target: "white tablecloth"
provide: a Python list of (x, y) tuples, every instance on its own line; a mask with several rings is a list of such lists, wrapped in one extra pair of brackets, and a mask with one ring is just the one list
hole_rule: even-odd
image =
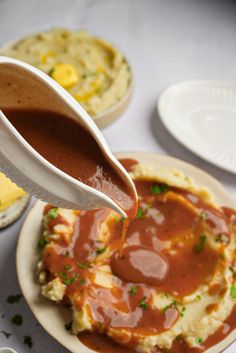
[[(132, 65), (135, 77), (135, 91), (133, 99), (128, 109), (121, 119), (103, 130), (104, 135), (113, 151), (129, 151), (140, 150), (172, 155), (198, 166), (218, 178), (232, 194), (236, 194), (236, 177), (211, 165), (194, 155), (178, 143), (165, 129), (157, 117), (155, 105), (158, 96), (163, 89), (176, 82), (189, 79), (211, 79), (236, 80), (235, 58), (236, 54), (236, 2), (227, 0), (106, 0), (49, 0), (45, 1), (35, 0), (0, 0), (0, 45), (26, 34), (57, 26), (87, 29), (96, 34), (108, 38), (123, 50)], [(9, 304), (5, 301), (9, 295), (20, 293), (15, 268), (15, 253), (17, 237), (22, 220), (0, 232), (0, 329), (12, 334), (8, 339), (0, 331), (0, 347), (7, 345), (15, 348), (18, 353), (32, 352), (37, 353), (63, 353), (68, 352), (58, 344), (39, 326), (23, 299), (17, 304)], [(22, 326), (16, 326), (11, 323), (11, 318), (17, 313), (23, 316)], [(24, 336), (32, 336), (33, 346), (30, 350), (24, 343)], [(235, 353), (236, 343), (224, 352)]]

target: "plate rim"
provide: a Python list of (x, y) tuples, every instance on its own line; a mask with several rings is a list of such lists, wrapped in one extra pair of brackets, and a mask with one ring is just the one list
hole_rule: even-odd
[(222, 89), (227, 87), (236, 91), (236, 85), (234, 82), (221, 80), (185, 80), (187, 81), (182, 81), (174, 84), (166, 88), (159, 96), (156, 104), (156, 108), (158, 115), (165, 127), (172, 136), (183, 146), (196, 155), (206, 161), (216, 166), (221, 169), (231, 173), (232, 174), (236, 174), (236, 169), (231, 167), (226, 164), (223, 165), (218, 161), (211, 157), (206, 156), (205, 154), (201, 152), (179, 136), (172, 127), (168, 117), (165, 112), (166, 108), (165, 107), (166, 104), (165, 101), (175, 90), (180, 89), (186, 88), (188, 85), (197, 87), (204, 84), (208, 86), (213, 86), (218, 88), (222, 88)]
[[(96, 353), (92, 350), (83, 345), (75, 335), (72, 335), (64, 329), (65, 321), (61, 314), (65, 309), (60, 306), (61, 305), (54, 304), (41, 296), (38, 298), (40, 291), (40, 285), (36, 280), (35, 271), (36, 273), (36, 267), (39, 257), (39, 253), (36, 245), (35, 248), (25, 247), (25, 244), (35, 243), (37, 245), (39, 233), (41, 226), (41, 217), (38, 217), (37, 233), (35, 229), (34, 237), (30, 240), (27, 234), (27, 228), (32, 227), (32, 218), (38, 216), (38, 211), (46, 204), (43, 202), (38, 200), (31, 208), (20, 229), (16, 252), (16, 261), (17, 275), (20, 286), (25, 299), (33, 314), (44, 329), (44, 330), (67, 349), (74, 353)], [(236, 201), (232, 196), (219, 181), (201, 169), (179, 159), (168, 156), (162, 155), (152, 152), (117, 152), (115, 154), (117, 158), (131, 158), (136, 159), (144, 163), (143, 161), (149, 159), (153, 160), (153, 164), (160, 160), (160, 164), (167, 162), (167, 165), (172, 164), (172, 168), (176, 169), (176, 165), (180, 165), (179, 170), (183, 171), (182, 167), (186, 170), (192, 170), (193, 175), (188, 175), (195, 180), (200, 187), (197, 181), (193, 176), (194, 174), (198, 178), (199, 175), (203, 177), (203, 181), (206, 177), (212, 186), (212, 190), (214, 189), (221, 194), (223, 198), (229, 201), (229, 207), (236, 207)], [(55, 328), (49, 325), (48, 329), (48, 317), (42, 319), (38, 311), (40, 309), (35, 310), (35, 305), (38, 305), (38, 301), (42, 303), (48, 308), (49, 312), (53, 311), (53, 315), (58, 316), (59, 312), (61, 316), (62, 327), (57, 325), (61, 331), (57, 332)], [(205, 353), (218, 353), (226, 348), (236, 340), (236, 328), (223, 340), (205, 351)], [(34, 260), (33, 262), (29, 261), (26, 256), (30, 253)], [(27, 292), (29, 285), (35, 292), (27, 294)], [(30, 265), (26, 269), (21, 263)], [(26, 274), (28, 270), (29, 276), (28, 278)], [(22, 261), (22, 255), (24, 255)], [(58, 334), (63, 332), (64, 334)], [(33, 229), (35, 226), (34, 222)]]

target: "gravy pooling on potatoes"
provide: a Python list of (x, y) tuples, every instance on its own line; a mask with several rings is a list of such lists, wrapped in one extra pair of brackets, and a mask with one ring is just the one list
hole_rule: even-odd
[[(73, 283), (67, 285), (65, 298), (73, 298), (79, 293), (78, 300), (73, 301), (73, 305), (79, 309), (85, 299), (94, 325), (93, 328), (98, 334), (80, 333), (79, 337), (83, 343), (99, 352), (110, 353), (124, 352), (129, 353), (137, 346), (136, 337), (140, 334), (147, 336), (161, 333), (171, 329), (184, 313), (183, 306), (179, 306), (179, 301), (195, 292), (202, 284), (206, 284), (215, 272), (216, 268), (222, 260), (222, 248), (229, 240), (232, 235), (230, 229), (233, 210), (216, 208), (208, 204), (195, 194), (185, 190), (146, 180), (135, 181), (139, 197), (139, 209), (136, 217), (131, 223), (126, 235), (124, 246), (123, 257), (119, 256), (118, 250), (123, 219), (108, 222), (109, 238), (105, 244), (97, 240), (101, 225), (109, 215), (110, 210), (81, 211), (78, 216), (73, 236), (69, 245), (61, 241), (45, 248), (43, 252), (43, 263), (48, 272), (50, 281), (58, 275), (63, 281), (64, 275), (74, 278)], [(235, 310), (218, 331), (197, 348), (191, 348), (180, 338), (174, 341), (172, 349), (168, 351), (156, 348), (157, 353), (193, 353), (202, 352), (220, 340), (236, 327)], [(115, 287), (111, 289), (97, 286), (94, 282), (94, 274), (96, 270), (96, 256), (104, 256), (103, 265), (109, 266), (116, 277)], [(152, 297), (155, 290), (165, 293), (176, 298), (171, 304), (160, 309), (154, 308), (152, 304)], [(126, 345), (124, 349), (99, 333), (108, 333), (107, 330), (120, 330), (119, 335), (112, 337)], [(49, 221), (48, 228), (52, 227), (63, 222), (59, 217)], [(211, 246), (211, 240), (223, 243), (218, 247)], [(132, 167), (134, 161), (123, 161), (124, 165)], [(213, 289), (223, 293), (225, 287)], [(148, 267), (148, 259), (156, 265)], [(131, 340), (127, 340), (127, 332), (132, 335)], [(49, 211), (50, 205), (45, 208), (45, 215)], [(69, 272), (65, 272), (65, 268), (69, 268)], [(82, 268), (77, 264), (84, 264)], [(219, 237), (224, 233), (224, 238)]]
[(127, 216), (131, 218), (135, 217), (136, 211), (136, 202), (135, 197), (122, 179), (119, 174), (109, 163), (106, 159), (97, 143), (88, 131), (75, 121), (63, 115), (47, 111), (33, 110), (17, 110), (5, 109), (4, 113), (17, 130), (32, 147), (48, 161), (66, 173), (84, 183), (106, 194), (110, 197), (126, 212)]

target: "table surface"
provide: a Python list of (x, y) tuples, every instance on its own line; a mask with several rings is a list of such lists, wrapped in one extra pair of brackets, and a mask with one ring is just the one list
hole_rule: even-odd
[[(235, 40), (236, 34), (236, 2), (227, 0), (105, 0), (49, 0), (45, 1), (33, 0), (0, 0), (0, 45), (30, 33), (57, 26), (86, 29), (95, 34), (108, 38), (122, 49), (131, 63), (135, 78), (135, 93), (129, 108), (119, 120), (103, 130), (104, 135), (113, 151), (150, 151), (174, 156), (196, 165), (219, 179), (230, 192), (236, 196), (235, 176), (209, 164), (196, 156), (183, 147), (169, 134), (160, 121), (156, 112), (156, 102), (161, 91), (170, 85), (183, 80), (204, 79), (236, 80), (235, 60), (236, 52)], [(15, 224), (0, 232), (0, 347), (7, 346), (15, 348), (18, 353), (28, 352), (37, 353), (64, 353), (68, 351), (58, 344), (40, 327), (23, 299), (17, 304), (9, 304), (5, 301), (9, 295), (20, 293), (15, 267), (15, 251), (20, 226), (27, 213), (26, 211), (22, 218)], [(11, 325), (11, 319), (16, 313), (23, 316), (23, 324), (19, 326)], [(25, 336), (31, 336), (34, 345), (31, 349), (24, 343)], [(235, 353), (236, 343), (224, 352)], [(1, 331), (13, 334), (7, 339)]]

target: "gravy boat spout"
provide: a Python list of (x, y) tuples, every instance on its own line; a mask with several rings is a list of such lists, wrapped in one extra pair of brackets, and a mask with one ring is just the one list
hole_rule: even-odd
[(27, 191), (42, 200), (58, 207), (74, 209), (93, 209), (103, 207), (107, 207), (114, 210), (124, 217), (128, 215), (117, 201), (106, 194), (86, 184), (67, 174), (52, 164), (41, 155), (27, 142), (13, 125), (7, 117), (7, 112), (9, 109), (20, 110), (42, 110), (63, 115), (79, 123), (83, 128), (87, 130), (94, 140), (112, 169), (116, 172), (128, 189), (133, 200), (137, 201), (137, 193), (133, 182), (128, 173), (116, 158), (114, 157), (100, 131), (94, 122), (86, 112), (72, 96), (47, 75), (39, 70), (29, 65), (17, 60), (6, 57), (0, 56), (0, 169), (6, 173), (13, 180)]

